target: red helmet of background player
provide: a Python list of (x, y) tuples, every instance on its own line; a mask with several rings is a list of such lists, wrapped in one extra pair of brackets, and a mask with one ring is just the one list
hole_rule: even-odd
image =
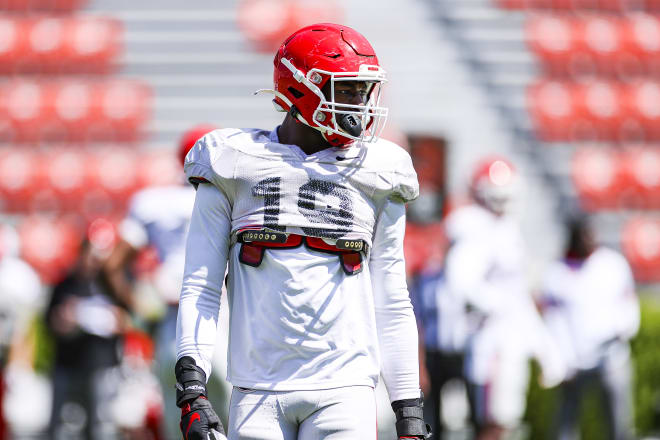
[(177, 156), (181, 164), (184, 164), (186, 155), (199, 139), (208, 133), (218, 128), (216, 126), (209, 124), (201, 124), (193, 127), (188, 130), (181, 136), (178, 147)]
[[(292, 34), (280, 47), (274, 59), (274, 104), (278, 110), (290, 112), (301, 122), (320, 131), (331, 146), (346, 147), (358, 139), (367, 142), (375, 141), (384, 127), (388, 111), (386, 107), (380, 107), (381, 87), (386, 81), (385, 72), (380, 66), (374, 50), (364, 36), (349, 27), (330, 23), (323, 23), (305, 27)], [(363, 105), (339, 104), (334, 102), (335, 84), (340, 81), (352, 81), (367, 82), (370, 86), (368, 98)], [(327, 98), (322, 91), (328, 83), (329, 91)]]
[(476, 166), (473, 173), (470, 184), (470, 192), (474, 200), (485, 208), (498, 215), (502, 215), (506, 210), (514, 195), (515, 187), (515, 169), (511, 163), (506, 158), (493, 156), (483, 159)]

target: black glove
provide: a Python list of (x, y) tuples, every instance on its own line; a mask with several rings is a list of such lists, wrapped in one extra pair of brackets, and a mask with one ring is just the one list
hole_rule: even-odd
[(431, 439), (431, 430), (429, 425), (424, 423), (423, 414), (423, 394), (420, 398), (414, 399), (405, 399), (395, 401), (391, 404), (396, 416), (396, 425), (397, 437), (400, 439)]
[(181, 409), (181, 418), (180, 427), (184, 440), (218, 440), (226, 438), (222, 424), (207, 398), (206, 381), (206, 376), (203, 370), (197, 366), (193, 358), (186, 356), (178, 360), (175, 367), (175, 373), (177, 381), (176, 388), (176, 403)]
[(181, 418), (180, 427), (184, 440), (215, 440), (226, 439), (222, 423), (209, 402), (205, 397), (201, 396), (191, 402), (185, 404), (181, 409)]

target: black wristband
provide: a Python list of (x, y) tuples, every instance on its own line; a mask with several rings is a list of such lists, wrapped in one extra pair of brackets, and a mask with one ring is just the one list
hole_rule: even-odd
[(197, 366), (195, 361), (192, 357), (184, 356), (178, 360), (175, 366), (176, 384), (176, 403), (178, 407), (183, 407), (185, 403), (193, 400), (200, 396), (207, 397), (206, 382), (206, 376), (203, 370)]
[(422, 397), (413, 399), (405, 399), (394, 401), (391, 405), (396, 417), (396, 429), (398, 437), (412, 437), (424, 439), (430, 438), (430, 427), (424, 422), (423, 413), (423, 394)]

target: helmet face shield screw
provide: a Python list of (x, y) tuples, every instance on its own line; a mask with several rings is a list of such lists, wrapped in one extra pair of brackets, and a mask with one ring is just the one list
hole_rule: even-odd
[(320, 112), (316, 114), (315, 119), (320, 122), (321, 122), (325, 121), (326, 117), (324, 113)]
[(322, 77), (318, 72), (314, 72), (311, 76), (310, 81), (313, 83), (318, 85), (319, 84), (322, 82)]

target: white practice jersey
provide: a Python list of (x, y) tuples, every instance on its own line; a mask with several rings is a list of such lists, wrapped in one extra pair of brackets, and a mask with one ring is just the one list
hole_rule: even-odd
[[(187, 156), (185, 170), (189, 179), (211, 183), (199, 185), (187, 247), (185, 275), (180, 303), (177, 339), (179, 356), (192, 356), (208, 374), (220, 294), (227, 261), (230, 326), (228, 379), (234, 386), (270, 390), (305, 390), (376, 384), (381, 369), (392, 400), (419, 397), (417, 331), (406, 284), (403, 239), (405, 227), (405, 203), (418, 195), (418, 184), (409, 154), (393, 143), (383, 140), (368, 145), (358, 144), (345, 149), (329, 148), (308, 156), (297, 146), (278, 143), (276, 131), (224, 129), (212, 132), (200, 140)], [(295, 248), (267, 249), (260, 264), (255, 267), (239, 262), (240, 243), (232, 243), (231, 234), (245, 227), (261, 227), (323, 239), (331, 245), (338, 239), (362, 239), (371, 248), (361, 272), (351, 275), (346, 274), (337, 255), (301, 246)]]
[(137, 249), (150, 245), (154, 247), (159, 258), (160, 264), (154, 278), (155, 287), (165, 302), (172, 304), (178, 302), (181, 284), (183, 279), (183, 271), (185, 255), (185, 242), (194, 203), (195, 191), (191, 185), (152, 187), (144, 189), (135, 194), (131, 200), (128, 216), (120, 223), (119, 231), (121, 238)]
[(471, 311), (468, 315), (469, 338), (467, 375), (477, 383), (485, 384), (504, 371), (524, 378), (529, 357), (536, 357), (541, 364), (547, 384), (555, 384), (563, 378), (564, 365), (559, 354), (559, 350), (553, 342), (536, 309), (527, 281), (524, 242), (519, 228), (513, 220), (505, 216), (497, 216), (476, 204), (460, 208), (448, 216), (446, 223), (449, 238), (453, 243), (448, 254), (446, 264), (448, 288), (455, 294), (463, 298)]
[(627, 341), (637, 333), (640, 323), (640, 312), (632, 272), (624, 256), (611, 248), (599, 247), (581, 263), (564, 261), (555, 262), (548, 270), (543, 287), (544, 315), (546, 321), (559, 342), (565, 359), (571, 370), (595, 368), (612, 347), (622, 348), (617, 343)]

